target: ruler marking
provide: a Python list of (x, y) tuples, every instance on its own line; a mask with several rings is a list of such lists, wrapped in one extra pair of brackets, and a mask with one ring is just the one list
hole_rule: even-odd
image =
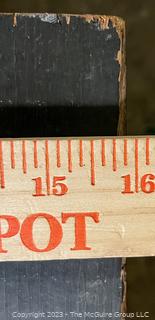
[[(139, 191), (139, 156), (140, 158), (139, 149), (139, 138), (134, 138), (134, 145), (135, 179), (135, 192), (138, 193)], [(50, 171), (49, 148), (49, 141), (45, 139), (45, 150), (46, 172), (46, 180), (47, 194), (50, 195), (51, 188), (50, 183)], [(90, 149), (91, 165), (91, 184), (95, 185), (96, 181), (95, 162), (95, 148), (94, 150), (95, 142), (93, 139), (89, 139), (91, 151)], [(0, 187), (5, 189), (5, 177), (3, 157), (3, 142), (1, 139), (0, 144)], [(112, 140), (112, 167), (113, 171), (117, 171), (117, 138), (114, 137)], [(22, 165), (23, 173), (26, 174), (27, 172), (27, 149), (26, 140), (22, 140)], [(15, 144), (14, 140), (10, 140), (10, 160), (11, 168), (15, 169), (16, 165), (15, 152)], [(73, 154), (72, 145), (72, 140), (68, 138), (68, 171), (72, 172), (73, 167), (72, 158)], [(150, 137), (145, 137), (144, 141), (145, 145), (145, 161), (146, 165), (150, 165)], [(106, 166), (106, 157), (105, 153), (106, 143), (106, 138), (101, 138), (100, 142), (101, 154), (100, 154), (102, 166)], [(83, 150), (84, 146), (82, 138), (77, 141), (79, 152), (79, 163), (80, 167), (84, 167), (84, 155)], [(57, 138), (56, 142), (56, 146), (57, 168), (61, 167), (61, 140)], [(124, 138), (122, 141), (124, 147), (123, 151), (124, 161), (124, 166), (128, 166), (128, 139)], [(34, 147), (34, 168), (38, 168), (38, 141), (33, 139)]]
[(60, 140), (57, 140), (56, 143), (56, 149), (57, 163), (57, 167), (60, 168), (61, 167), (61, 163), (60, 150)]
[(34, 168), (38, 168), (38, 149), (37, 142), (35, 139), (34, 144)]
[(128, 143), (127, 139), (124, 139), (124, 165), (127, 166), (128, 164)]
[(117, 148), (116, 144), (116, 140), (114, 137), (113, 142), (113, 171), (116, 171), (117, 169), (117, 163), (116, 148)]
[(102, 160), (101, 158), (102, 162), (102, 166), (105, 166), (106, 165), (105, 152), (105, 139), (102, 139), (101, 142), (101, 156)]
[(148, 138), (146, 138), (146, 165), (150, 165), (150, 139)]
[(72, 147), (71, 142), (72, 142), (70, 138), (68, 141), (68, 171), (71, 172), (72, 172)]
[(50, 172), (49, 157), (49, 149), (48, 140), (45, 140), (45, 155), (46, 171), (46, 181), (47, 191), (47, 195), (50, 195)]
[(138, 163), (139, 159), (138, 150), (139, 152), (138, 147), (138, 140), (136, 137), (135, 142), (135, 190), (137, 194), (139, 191), (139, 185), (138, 187), (139, 181), (139, 172)]
[(4, 170), (3, 155), (3, 150), (2, 141), (0, 141), (0, 184), (2, 189), (5, 188), (5, 181)]
[(83, 142), (80, 138), (79, 145), (79, 156), (80, 164), (79, 162), (81, 168), (82, 167), (84, 166), (83, 157)]
[(91, 158), (91, 184), (94, 185), (95, 185), (95, 162), (94, 147), (94, 140), (91, 140), (90, 143), (91, 150), (90, 154)]
[(15, 160), (14, 145), (14, 141), (11, 140), (10, 142), (10, 146), (11, 158), (11, 168), (14, 169), (15, 169)]
[(26, 152), (26, 143), (24, 139), (22, 142), (22, 161), (23, 173), (26, 174), (27, 172), (27, 167)]

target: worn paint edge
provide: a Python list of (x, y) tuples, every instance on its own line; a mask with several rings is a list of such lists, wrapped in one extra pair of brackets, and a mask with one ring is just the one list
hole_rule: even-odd
[(121, 135), (126, 135), (127, 131), (126, 133), (126, 39), (125, 22), (123, 22), (121, 26), (121, 28), (119, 32), (120, 45), (120, 49), (118, 53), (117, 60), (120, 66), (119, 81), (119, 119), (118, 123), (117, 134), (123, 136)]
[(83, 15), (79, 14), (80, 15), (74, 14), (62, 14), (61, 16), (65, 17), (67, 24), (70, 24), (71, 17), (79, 17), (85, 20), (86, 22), (90, 23), (96, 20), (99, 22), (100, 29), (102, 30), (109, 29), (109, 22), (112, 21), (113, 25), (113, 27), (117, 29), (118, 32), (121, 27), (121, 26), (123, 23), (124, 22), (122, 18), (116, 16), (102, 15), (84, 14)]
[[(34, 18), (38, 17), (42, 22), (54, 24), (57, 23), (59, 23), (59, 19), (58, 14), (54, 14), (42, 13), (34, 14), (36, 13), (32, 14), (34, 13), (27, 14), (21, 13), (14, 13), (13, 16), (13, 27), (16, 27), (17, 25), (17, 17), (20, 16), (26, 16), (30, 18)], [(2, 15), (1, 13), (0, 15)], [(12, 15), (11, 13), (10, 15)]]
[(13, 17), (13, 24), (16, 25), (18, 16), (26, 16), (32, 18), (38, 17), (43, 21), (51, 23), (55, 22), (59, 22), (59, 16), (63, 17), (66, 19), (66, 23), (70, 25), (71, 17), (79, 17), (83, 19), (87, 22), (90, 23), (94, 21), (94, 20), (98, 20), (101, 30), (108, 29), (109, 29), (109, 22), (112, 21), (113, 25), (116, 29), (118, 31), (120, 30), (122, 25), (124, 22), (122, 18), (115, 16), (103, 15), (83, 14), (78, 14), (50, 13), (22, 13), (18, 12), (14, 13), (9, 12), (7, 13), (0, 13), (0, 16), (4, 16), (4, 15), (8, 16), (12, 15)]
[[(126, 277), (127, 279), (126, 270), (126, 258), (123, 258), (122, 260), (121, 275), (122, 291), (122, 297), (121, 308), (121, 312), (122, 314), (127, 313), (127, 281)], [(124, 318), (122, 315), (121, 320), (125, 319)]]
[[(119, 84), (119, 115), (117, 131), (118, 136), (121, 136), (126, 134), (126, 34), (125, 23), (122, 19), (118, 29), (117, 30), (119, 29), (118, 33), (120, 41), (120, 49), (118, 52), (116, 61), (117, 60), (120, 66), (119, 79), (118, 78)], [(123, 314), (127, 312), (127, 282), (126, 277), (127, 279), (126, 268), (126, 258), (122, 258), (122, 264), (120, 277), (122, 285), (121, 309), (121, 313)], [(121, 316), (121, 320), (123, 320), (123, 316)]]

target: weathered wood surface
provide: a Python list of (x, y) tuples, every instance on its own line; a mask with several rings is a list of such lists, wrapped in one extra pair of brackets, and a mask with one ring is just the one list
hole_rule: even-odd
[[(0, 115), (1, 137), (57, 136), (90, 135), (116, 135), (119, 125), (119, 134), (123, 132), (124, 124), (123, 115), (124, 93), (124, 83), (123, 76), (124, 72), (123, 53), (124, 23), (116, 18), (105, 18), (103, 25), (100, 17), (76, 17), (52, 16), (18, 15), (17, 17), (9, 14), (0, 16), (0, 95), (1, 99)], [(96, 260), (88, 260), (44, 262), (32, 262), (0, 263), (0, 315), (3, 320), (12, 318), (12, 312), (47, 312), (55, 311), (68, 313), (67, 319), (72, 319), (70, 311), (82, 312), (82, 319), (84, 319), (84, 312), (111, 312), (114, 320), (114, 312), (120, 311), (122, 298), (122, 284), (121, 259), (100, 259)]]

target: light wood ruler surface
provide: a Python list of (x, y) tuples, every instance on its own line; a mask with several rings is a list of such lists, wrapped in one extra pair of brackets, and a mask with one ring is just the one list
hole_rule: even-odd
[(80, 138), (32, 139), (0, 140), (0, 201), (1, 205), (0, 220), (0, 260), (43, 260), (77, 258), (92, 258), (128, 256), (150, 256), (155, 255), (155, 137), (100, 137)]

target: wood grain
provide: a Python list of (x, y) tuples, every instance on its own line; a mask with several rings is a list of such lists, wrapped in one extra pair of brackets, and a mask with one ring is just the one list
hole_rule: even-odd
[[(56, 247), (45, 252), (48, 243), (54, 241), (56, 236), (50, 239), (49, 222), (46, 218), (38, 217), (32, 229), (27, 229), (27, 238), (33, 237), (36, 250), (31, 249), (21, 241), (19, 232), (12, 237), (1, 238), (8, 252), (0, 254), (0, 260), (39, 260), (112, 257), (141, 256), (155, 256), (154, 245), (154, 228), (155, 222), (154, 215), (155, 177), (154, 173), (155, 143), (154, 137), (115, 137), (111, 138), (101, 137), (99, 138), (40, 139), (34, 140), (12, 140), (10, 146), (10, 141), (6, 140), (0, 141), (0, 169), (0, 178), (1, 188), (0, 192), (1, 210), (1, 233), (7, 233), (6, 223), (7, 219), (2, 219), (4, 214), (11, 215), (17, 217), (22, 227), (26, 218), (37, 213), (48, 214), (56, 218), (58, 223), (58, 227), (63, 230), (63, 235)], [(86, 228), (80, 226), (76, 229), (77, 217), (71, 217), (65, 220), (65, 215), (72, 214), (85, 213), (89, 214), (85, 220)], [(86, 240), (81, 249), (72, 250), (78, 240), (86, 232)], [(14, 148), (14, 158), (17, 167), (12, 170), (10, 149)], [(37, 149), (38, 169), (34, 165), (34, 158), (36, 151), (33, 141), (37, 142)], [(90, 216), (95, 213), (99, 216), (99, 222)], [(82, 155), (83, 167), (80, 166), (81, 148), (82, 142)], [(61, 159), (61, 166), (57, 167), (57, 161)], [(36, 189), (38, 176), (41, 182)], [(52, 223), (50, 231), (54, 233), (54, 227)], [(103, 140), (104, 142), (104, 166), (103, 163)], [(42, 248), (43, 252), (36, 251)], [(59, 155), (57, 148), (59, 142)], [(84, 249), (89, 246), (91, 250)]]

